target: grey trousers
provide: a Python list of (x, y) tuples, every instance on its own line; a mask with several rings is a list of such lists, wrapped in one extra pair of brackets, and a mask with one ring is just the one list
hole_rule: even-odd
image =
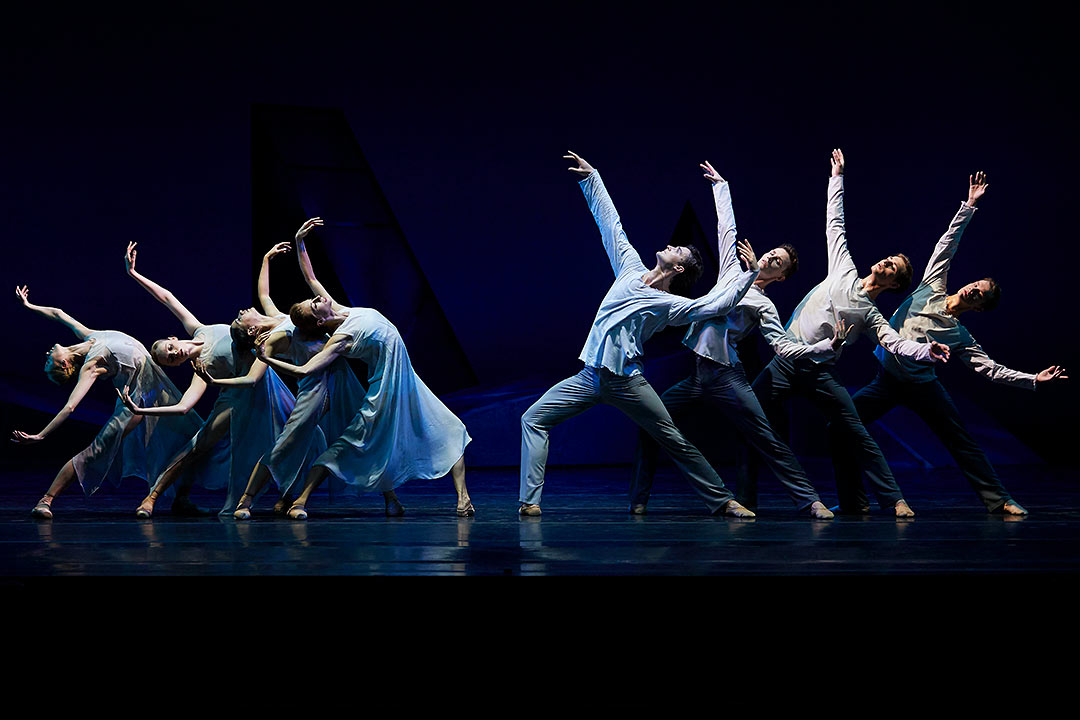
[[(692, 406), (700, 404), (710, 411), (725, 417), (733, 424), (743, 440), (751, 445), (782, 483), (798, 509), (803, 511), (820, 499), (794, 455), (773, 430), (745, 375), (742, 365), (726, 366), (697, 355), (694, 374), (665, 391), (661, 399), (674, 418), (680, 420)], [(639, 438), (638, 454), (630, 491), (631, 506), (648, 502), (656, 465), (656, 444), (643, 431)], [(752, 510), (757, 506), (756, 487), (749, 497), (736, 496), (739, 502)]]
[(548, 451), (550, 428), (600, 403), (612, 405), (628, 416), (666, 451), (711, 512), (718, 512), (733, 496), (699, 451), (678, 430), (657, 394), (642, 375), (623, 377), (606, 370), (586, 366), (578, 374), (555, 385), (525, 412), (521, 419), (522, 433), (520, 491), (520, 501), (529, 504), (540, 504)]

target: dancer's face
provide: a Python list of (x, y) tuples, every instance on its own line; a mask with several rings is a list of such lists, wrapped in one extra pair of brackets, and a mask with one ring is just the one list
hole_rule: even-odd
[(887, 287), (899, 287), (899, 282), (897, 276), (902, 269), (906, 268), (906, 264), (903, 258), (896, 256), (889, 256), (872, 266), (872, 273), (879, 285)]
[(174, 335), (169, 338), (155, 342), (152, 348), (152, 354), (154, 359), (160, 366), (175, 367), (184, 363), (194, 356), (195, 349), (191, 344), (180, 341)]
[(980, 308), (985, 300), (988, 298), (992, 289), (990, 282), (984, 279), (964, 286), (957, 293), (966, 305), (976, 308)]
[(787, 250), (783, 248), (774, 248), (759, 259), (759, 279), (783, 281), (787, 272), (791, 265), (791, 258)]
[(665, 249), (656, 253), (657, 260), (662, 265), (672, 267), (677, 265), (681, 267), (691, 258), (691, 252), (689, 248), (682, 246), (674, 246), (668, 245)]
[(239, 325), (250, 335), (255, 334), (257, 330), (257, 324), (260, 319), (260, 313), (253, 307), (242, 309), (238, 312), (236, 320)]
[(320, 324), (329, 319), (333, 314), (332, 306), (329, 300), (321, 295), (317, 295), (309, 301), (309, 310), (313, 318)]

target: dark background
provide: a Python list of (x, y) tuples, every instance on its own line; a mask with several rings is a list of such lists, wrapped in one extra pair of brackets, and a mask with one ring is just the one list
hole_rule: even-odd
[[(572, 373), (597, 305), (613, 279), (594, 225), (562, 155), (570, 147), (601, 170), (631, 239), (646, 260), (667, 242), (688, 199), (710, 237), (715, 223), (709, 189), (696, 164), (708, 158), (731, 183), (738, 226), (759, 252), (789, 241), (801, 250), (802, 270), (790, 282), (769, 287), (784, 321), (802, 296), (825, 275), (824, 218), (829, 149), (840, 146), (846, 153), (849, 245), (861, 272), (885, 255), (903, 250), (919, 271), (966, 192), (968, 174), (984, 169), (992, 182), (953, 266), (951, 288), (991, 274), (1005, 290), (999, 310), (963, 320), (995, 360), (1026, 372), (1073, 362), (1072, 193), (1076, 162), (1074, 61), (1062, 15), (1037, 5), (965, 5), (714, 4), (632, 9), (617, 3), (514, 5), (395, 4), (391, 7), (308, 3), (287, 11), (252, 3), (219, 9), (50, 7), (20, 11), (0, 28), (3, 279), (10, 322), (3, 370), (5, 426), (36, 432), (68, 396), (41, 374), (44, 352), (52, 343), (72, 341), (65, 329), (25, 312), (10, 293), (17, 282), (30, 285), (32, 302), (63, 307), (92, 328), (124, 330), (145, 342), (183, 329), (123, 273), (126, 242), (139, 240), (139, 270), (176, 293), (203, 322), (227, 322), (253, 301), (252, 250), (290, 237), (252, 238), (251, 107), (261, 103), (342, 108), (482, 387)], [(1076, 382), (1040, 394), (994, 387), (956, 363), (941, 372), (951, 390), (970, 399), (1049, 462), (1070, 464)], [(853, 388), (871, 379), (876, 363), (865, 339), (846, 353), (840, 372)], [(111, 388), (95, 388), (83, 414), (109, 411)], [(878, 304), (887, 317), (903, 297), (884, 293)], [(55, 465), (46, 444), (22, 454)], [(169, 373), (184, 388), (190, 373), (181, 368)], [(359, 273), (380, 272), (375, 253)], [(16, 455), (5, 440), (5, 463)]]

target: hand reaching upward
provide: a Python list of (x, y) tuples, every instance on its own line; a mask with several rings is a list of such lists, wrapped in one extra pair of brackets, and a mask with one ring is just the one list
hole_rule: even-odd
[(126, 250), (125, 257), (126, 272), (130, 275), (135, 272), (135, 268), (137, 251), (136, 250), (137, 242), (129, 242)]
[(291, 249), (291, 244), (286, 241), (284, 242), (280, 242), (276, 244), (269, 250), (265, 253), (264, 258), (269, 260), (278, 255), (289, 252)]
[(31, 307), (28, 298), (28, 286), (24, 285), (22, 286), (16, 286), (15, 293), (20, 299), (24, 306)]
[(578, 165), (577, 167), (570, 167), (567, 169), (583, 177), (587, 177), (596, 169), (574, 152), (568, 150), (569, 155), (564, 155), (563, 158), (577, 161)]
[(834, 177), (843, 175), (844, 171), (844, 157), (842, 151), (838, 148), (832, 150), (832, 155), (830, 160), (831, 164), (831, 175)]
[(737, 242), (737, 251), (740, 258), (743, 261), (745, 270), (752, 271), (759, 270), (757, 258), (749, 241), (745, 238)]
[(314, 217), (316, 218), (311, 218), (305, 221), (295, 235), (295, 239), (299, 241), (304, 239), (305, 236), (315, 227), (324, 225), (324, 222), (321, 217)]
[(720, 176), (707, 159), (704, 163), (698, 166), (705, 171), (704, 177), (710, 181), (714, 185), (726, 182), (726, 180)]
[(969, 189), (967, 203), (970, 206), (974, 207), (978, 201), (985, 193), (989, 186), (986, 180), (986, 174), (982, 171), (978, 171), (973, 176), (969, 176)]

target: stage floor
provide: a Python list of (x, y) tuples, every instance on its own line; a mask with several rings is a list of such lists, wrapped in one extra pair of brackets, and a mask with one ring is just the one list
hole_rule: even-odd
[[(742, 520), (710, 517), (700, 501), (671, 470), (659, 476), (647, 516), (630, 516), (626, 511), (627, 468), (549, 469), (541, 518), (517, 517), (517, 469), (470, 471), (468, 481), (478, 514), (472, 518), (457, 519), (449, 480), (408, 483), (398, 493), (408, 513), (402, 518), (385, 518), (380, 495), (328, 504), (324, 496), (309, 505), (310, 520), (298, 523), (268, 514), (273, 499), (263, 500), (252, 522), (237, 522), (228, 517), (172, 518), (165, 509), (150, 521), (133, 518), (144, 487), (134, 480), (117, 489), (106, 487), (89, 500), (76, 491), (59, 497), (54, 521), (36, 521), (28, 514), (52, 476), (6, 475), (0, 506), (0, 579), (37, 576), (476, 575), (784, 575), (1016, 573), (1075, 573), (1080, 567), (1080, 483), (1075, 473), (1034, 468), (1005, 468), (1002, 473), (1011, 492), (1032, 514), (1019, 519), (988, 515), (956, 471), (900, 472), (897, 477), (918, 517), (902, 522), (876, 510), (872, 517), (814, 521), (796, 516), (772, 479), (763, 479), (758, 519)], [(201, 506), (220, 507), (220, 495), (194, 494)], [(822, 486), (826, 503), (835, 497), (832, 487)]]

